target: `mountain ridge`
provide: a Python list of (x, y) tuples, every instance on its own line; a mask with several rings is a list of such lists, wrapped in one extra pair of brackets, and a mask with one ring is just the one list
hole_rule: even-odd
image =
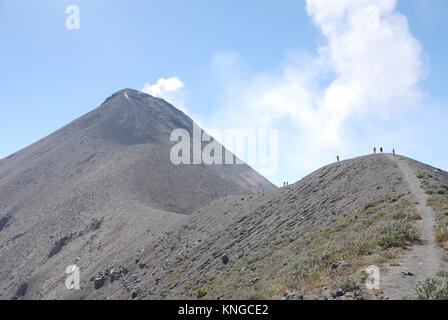
[[(50, 275), (58, 274), (59, 260), (63, 261), (75, 250), (83, 251), (95, 265), (95, 255), (99, 260), (117, 256), (126, 257), (129, 246), (158, 237), (167, 228), (209, 201), (228, 194), (254, 193), (275, 188), (270, 182), (246, 165), (173, 165), (170, 160), (170, 150), (173, 144), (169, 139), (171, 131), (179, 127), (190, 130), (194, 123), (189, 117), (163, 100), (132, 90), (127, 89), (116, 92), (99, 107), (40, 140), (2, 160), (0, 166), (0, 217), (2, 224), (0, 235), (0, 257), (4, 262), (0, 268), (0, 289), (15, 291), (18, 280), (28, 282), (28, 292), (32, 292), (37, 278), (49, 279)], [(42, 270), (49, 269), (48, 276), (43, 276)]]

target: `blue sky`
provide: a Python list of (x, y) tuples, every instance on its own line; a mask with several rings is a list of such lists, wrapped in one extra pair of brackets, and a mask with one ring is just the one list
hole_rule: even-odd
[[(184, 86), (166, 98), (184, 109), (205, 128), (223, 129), (249, 123), (258, 128), (279, 129), (280, 141), (279, 170), (268, 178), (278, 185), (287, 180), (293, 182), (320, 166), (334, 161), (337, 154), (344, 158), (369, 153), (373, 145), (383, 145), (388, 152), (395, 146), (398, 152), (443, 169), (448, 170), (448, 153), (445, 140), (447, 108), (446, 72), (448, 68), (446, 32), (448, 2), (443, 0), (401, 0), (395, 5), (393, 0), (362, 0), (366, 7), (379, 9), (370, 13), (383, 32), (395, 32), (399, 45), (382, 39), (362, 39), (355, 21), (362, 8), (354, 7), (349, 0), (341, 0), (352, 20), (348, 31), (346, 18), (334, 15), (340, 8), (320, 5), (298, 0), (192, 1), (42, 0), (0, 0), (0, 87), (2, 98), (0, 106), (0, 159), (32, 143), (98, 106), (112, 93), (123, 88), (141, 89), (162, 79), (177, 77)], [(341, 97), (340, 93), (331, 94), (334, 87), (344, 90), (365, 79), (365, 70), (365, 64), (378, 63), (379, 79), (385, 79), (383, 86), (373, 87), (371, 95), (365, 87), (349, 102), (343, 96), (335, 107), (326, 98)], [(80, 10), (80, 30), (68, 30), (65, 25), (67, 5), (76, 4)], [(366, 53), (353, 56), (344, 48), (362, 40), (358, 45), (370, 45), (372, 56), (362, 60)], [(284, 99), (282, 106), (269, 100), (276, 97)], [(396, 71), (387, 73), (391, 65), (401, 64)], [(391, 60), (390, 55), (399, 55), (403, 53), (403, 59)], [(325, 30), (330, 24), (336, 26), (337, 32)], [(383, 96), (389, 87), (393, 92)], [(312, 111), (311, 118), (302, 120)]]

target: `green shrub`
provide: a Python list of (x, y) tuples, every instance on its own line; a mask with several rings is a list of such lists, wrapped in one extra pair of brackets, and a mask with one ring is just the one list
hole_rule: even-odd
[(367, 242), (362, 242), (357, 245), (357, 251), (356, 251), (359, 256), (361, 256), (368, 255), (372, 253), (372, 248), (371, 243)]
[(206, 288), (200, 287), (202, 288), (198, 288), (196, 293), (196, 297), (197, 299), (201, 299), (203, 297), (207, 294), (207, 292)]
[(391, 232), (381, 236), (378, 240), (377, 244), (382, 248), (385, 249), (393, 247), (402, 247), (404, 243), (405, 239), (404, 235), (400, 233), (396, 232)]
[(297, 282), (302, 279), (306, 279), (310, 276), (312, 269), (313, 271), (318, 263), (318, 262), (308, 257), (300, 257), (293, 265), (293, 267), (291, 272), (289, 276), (291, 280)]
[(408, 218), (411, 220), (421, 220), (422, 218), (422, 216), (417, 212), (413, 212), (408, 214)]
[(448, 300), (448, 280), (443, 279), (428, 278), (428, 279), (421, 281), (414, 287), (415, 295), (410, 298), (420, 300)]
[(444, 244), (448, 242), (448, 230), (444, 229), (439, 229), (435, 231), (435, 240), (438, 245), (442, 247), (444, 247)]
[(333, 285), (335, 288), (343, 290), (345, 292), (349, 292), (354, 291), (359, 289), (359, 279), (356, 277), (352, 275), (344, 275), (346, 276), (341, 276), (336, 278), (333, 283)]
[(409, 244), (418, 241), (418, 236), (413, 227), (408, 223), (400, 222), (396, 222), (398, 223), (393, 224), (387, 228), (383, 234), (381, 235), (377, 241), (377, 245), (381, 247), (382, 249), (386, 249), (394, 247), (400, 247), (405, 248)]
[(169, 292), (167, 290), (163, 290), (160, 292), (160, 296), (162, 297), (166, 297), (167, 296)]
[(371, 208), (373, 208), (377, 205), (375, 203), (371, 202), (367, 204), (366, 204), (363, 209), (363, 210), (367, 210)]

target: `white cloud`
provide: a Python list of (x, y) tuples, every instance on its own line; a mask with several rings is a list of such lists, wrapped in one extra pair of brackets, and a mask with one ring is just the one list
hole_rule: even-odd
[[(226, 54), (218, 54), (214, 61), (214, 70), (227, 80), (224, 85), (227, 95), (223, 108), (215, 114), (216, 123), (230, 123), (236, 126), (244, 125), (271, 128), (279, 127), (288, 138), (287, 148), (282, 156), (291, 165), (307, 170), (316, 168), (330, 156), (332, 160), (339, 151), (349, 153), (362, 143), (371, 143), (358, 140), (364, 124), (378, 123), (377, 135), (384, 138), (388, 135), (381, 131), (388, 120), (415, 106), (420, 101), (421, 93), (417, 85), (425, 74), (421, 45), (410, 33), (406, 17), (395, 10), (396, 0), (306, 0), (306, 10), (313, 22), (320, 30), (324, 38), (323, 44), (317, 48), (316, 54), (297, 52), (289, 53), (288, 59), (277, 69), (255, 74), (242, 74), (238, 71), (228, 75), (235, 69), (241, 70), (242, 61), (232, 54), (225, 58)], [(365, 134), (371, 136), (370, 130), (366, 130)]]
[(155, 84), (145, 84), (142, 90), (144, 92), (159, 98), (166, 98), (170, 96), (170, 94), (184, 87), (184, 83), (177, 77), (166, 78), (168, 79), (159, 78)]
[(182, 96), (182, 90), (180, 90), (184, 88), (184, 83), (177, 77), (172, 77), (168, 78), (159, 78), (155, 84), (148, 84), (147, 82), (141, 90), (141, 91), (151, 95), (158, 98), (161, 98), (173, 104), (177, 108), (185, 113), (188, 113), (186, 109), (183, 105)]

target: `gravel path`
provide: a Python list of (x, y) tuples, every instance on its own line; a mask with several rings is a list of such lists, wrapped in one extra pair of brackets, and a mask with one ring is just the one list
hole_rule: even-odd
[(406, 160), (401, 160), (398, 156), (388, 155), (392, 161), (395, 161), (399, 167), (410, 190), (414, 195), (418, 203), (415, 207), (423, 219), (417, 221), (416, 225), (422, 240), (422, 245), (416, 245), (408, 249), (406, 255), (400, 262), (398, 266), (388, 266), (388, 271), (381, 277), (381, 285), (385, 294), (391, 299), (401, 299), (405, 296), (413, 293), (413, 287), (419, 280), (435, 276), (439, 269), (440, 271), (442, 250), (434, 245), (434, 226), (435, 222), (433, 209), (425, 204), (427, 196), (424, 191), (420, 186), (420, 182), (416, 176), (416, 174), (409, 165)]

